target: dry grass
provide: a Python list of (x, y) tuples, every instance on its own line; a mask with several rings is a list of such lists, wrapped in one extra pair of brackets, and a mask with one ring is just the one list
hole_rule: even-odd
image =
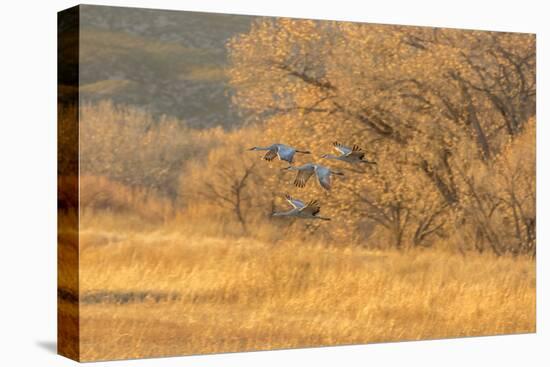
[(464, 256), (443, 251), (375, 252), (357, 248), (338, 248), (325, 245), (307, 245), (296, 243), (272, 245), (246, 238), (236, 239), (195, 236), (179, 232), (175, 228), (151, 230), (109, 231), (97, 231), (89, 226), (81, 232), (80, 275), (81, 302), (81, 360), (90, 360), (269, 349), (467, 336), (535, 332), (535, 262), (530, 259), (471, 254)]

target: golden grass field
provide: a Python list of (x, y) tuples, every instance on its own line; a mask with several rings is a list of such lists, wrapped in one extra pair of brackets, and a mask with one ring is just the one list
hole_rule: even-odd
[(81, 361), (133, 358), (168, 355), (208, 353), (442, 338), (468, 336), (535, 332), (535, 260), (525, 257), (498, 257), (488, 254), (461, 254), (440, 250), (388, 251), (378, 252), (357, 247), (336, 247), (322, 244), (308, 245), (293, 242), (273, 245), (246, 238), (216, 238), (182, 232), (176, 227), (105, 231), (106, 225), (94, 229), (91, 223), (80, 231), (80, 357)]

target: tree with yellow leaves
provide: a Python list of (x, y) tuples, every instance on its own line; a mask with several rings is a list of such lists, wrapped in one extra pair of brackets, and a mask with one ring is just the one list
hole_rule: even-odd
[[(494, 167), (502, 153), (523, 130), (535, 111), (535, 40), (532, 35), (504, 33), (287, 19), (260, 19), (247, 34), (240, 35), (229, 42), (231, 66), (229, 70), (230, 82), (234, 90), (233, 101), (250, 120), (260, 122), (268, 139), (328, 149), (330, 141), (337, 140), (364, 146), (368, 155), (379, 163), (375, 168), (349, 174), (341, 185), (336, 184), (327, 207), (339, 214), (348, 223), (340, 235), (350, 238), (361, 231), (366, 219), (389, 234), (394, 246), (429, 244), (434, 236), (449, 237), (459, 229), (459, 218), (470, 218), (467, 213), (480, 210), (468, 200), (480, 189), (470, 182), (477, 172), (489, 169), (491, 177), (497, 179)], [(534, 182), (530, 172), (524, 172), (525, 178), (534, 192)], [(524, 246), (523, 230), (517, 230), (518, 241)], [(481, 221), (474, 221), (475, 232), (484, 226)], [(490, 235), (483, 235), (483, 241), (491, 243)]]

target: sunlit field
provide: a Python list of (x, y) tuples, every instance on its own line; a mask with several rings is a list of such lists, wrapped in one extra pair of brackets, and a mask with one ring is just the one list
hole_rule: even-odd
[(470, 254), (464, 255), (442, 251), (371, 251), (356, 247), (336, 247), (329, 244), (307, 244), (292, 242), (273, 245), (246, 238), (221, 238), (198, 236), (171, 228), (152, 231), (110, 231), (89, 227), (81, 232), (81, 307), (81, 360), (134, 358), (151, 355), (190, 354), (411, 340), (467, 336), (535, 332), (535, 262), (532, 258)]

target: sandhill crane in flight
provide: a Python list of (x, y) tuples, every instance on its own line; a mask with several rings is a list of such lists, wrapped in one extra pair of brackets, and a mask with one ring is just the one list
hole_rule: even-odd
[(309, 219), (319, 219), (328, 221), (331, 218), (323, 217), (318, 215), (320, 211), (320, 206), (317, 200), (313, 200), (306, 204), (300, 200), (293, 198), (289, 195), (285, 193), (285, 198), (290, 204), (293, 208), (285, 212), (275, 212), (271, 215), (276, 216), (293, 217)]
[(253, 147), (248, 150), (253, 151), (267, 151), (263, 159), (268, 161), (272, 161), (276, 157), (283, 161), (287, 161), (289, 163), (293, 163), (295, 153), (307, 154), (311, 154), (311, 152), (306, 150), (299, 150), (284, 144), (273, 144), (266, 147)]
[(334, 142), (333, 145), (336, 150), (341, 154), (336, 156), (337, 155), (327, 154), (323, 155), (321, 158), (338, 160), (353, 164), (356, 163), (377, 164), (375, 162), (364, 159), (365, 154), (359, 146), (355, 145), (351, 148), (343, 145), (337, 142)]
[(315, 173), (320, 186), (327, 190), (331, 190), (331, 174), (344, 176), (343, 173), (334, 171), (327, 167), (317, 164), (312, 163), (308, 163), (301, 166), (290, 166), (282, 169), (285, 170), (294, 170), (298, 172), (294, 181), (294, 185), (301, 188), (305, 187), (306, 184), (310, 177)]

